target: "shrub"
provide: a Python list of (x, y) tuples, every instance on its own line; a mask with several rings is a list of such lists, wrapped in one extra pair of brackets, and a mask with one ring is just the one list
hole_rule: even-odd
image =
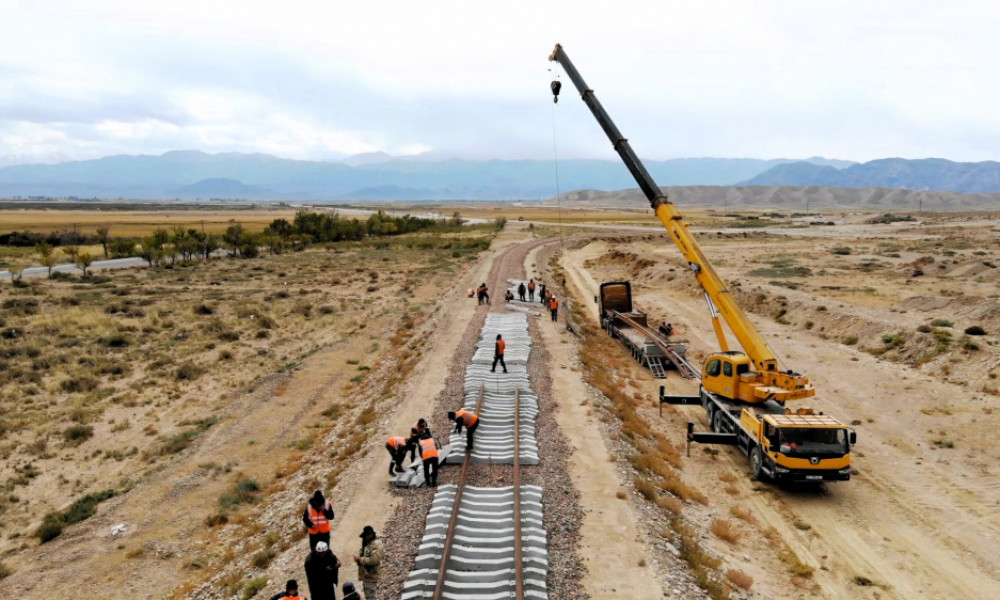
[(953, 323), (946, 319), (933, 319), (930, 324), (935, 327), (952, 327)]
[(263, 569), (266, 568), (277, 554), (274, 549), (270, 548), (263, 550), (254, 555), (252, 562), (253, 566), (259, 569)]
[(986, 335), (985, 331), (982, 327), (978, 326), (970, 326), (964, 330), (964, 334), (971, 335), (979, 336)]
[(858, 337), (856, 336), (848, 336), (844, 338), (843, 337), (842, 343), (849, 346), (854, 345), (858, 342)]
[(917, 331), (921, 333), (929, 333), (933, 330), (930, 326), (926, 325), (921, 325), (917, 327)]
[(69, 508), (62, 512), (49, 513), (34, 533), (41, 543), (45, 543), (61, 535), (63, 527), (84, 521), (95, 514), (98, 504), (119, 494), (118, 490), (109, 489), (95, 494), (88, 494), (74, 502)]
[(745, 590), (749, 590), (752, 586), (754, 582), (753, 578), (751, 576), (740, 570), (730, 569), (726, 573), (727, 579), (736, 586)]
[(852, 252), (851, 248), (846, 246), (836, 246), (830, 250), (831, 254), (838, 255), (850, 255)]
[(175, 375), (178, 380), (194, 380), (201, 376), (204, 372), (203, 368), (190, 362), (188, 362), (178, 367)]
[(210, 315), (214, 313), (213, 309), (205, 304), (201, 304), (194, 308), (194, 313), (200, 315)]
[(266, 586), (268, 582), (268, 577), (264, 576), (252, 579), (245, 584), (242, 590), (241, 599), (244, 600), (248, 600), (252, 598)]
[(84, 425), (78, 424), (67, 427), (63, 432), (63, 438), (68, 445), (77, 446), (93, 436), (93, 427), (89, 425)]
[(204, 522), (207, 527), (211, 528), (228, 523), (228, 516), (222, 513), (218, 513), (207, 516), (204, 521)]
[(711, 531), (719, 538), (731, 544), (735, 544), (741, 539), (741, 534), (736, 529), (731, 521), (720, 519), (713, 519), (710, 526)]
[(60, 386), (63, 391), (69, 393), (79, 393), (91, 391), (98, 387), (99, 381), (94, 377), (87, 375), (83, 375), (68, 379), (61, 382)]
[(901, 346), (905, 343), (905, 339), (903, 335), (899, 333), (884, 333), (881, 338), (883, 343), (891, 347), (896, 347)]
[(977, 351), (980, 349), (979, 345), (975, 342), (968, 336), (963, 336), (959, 341), (960, 345), (964, 350), (973, 351)]

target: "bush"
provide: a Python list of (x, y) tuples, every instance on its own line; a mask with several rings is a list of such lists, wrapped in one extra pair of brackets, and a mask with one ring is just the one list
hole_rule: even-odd
[(99, 381), (94, 377), (87, 375), (84, 375), (65, 380), (61, 382), (60, 386), (63, 391), (69, 393), (79, 393), (91, 391), (98, 387)]
[(42, 524), (36, 529), (34, 536), (38, 538), (41, 543), (45, 543), (61, 535), (63, 527), (84, 521), (94, 515), (100, 502), (114, 497), (121, 492), (109, 489), (95, 494), (88, 494), (74, 502), (69, 508), (62, 512), (49, 513), (45, 518)]
[(70, 426), (63, 431), (63, 438), (68, 445), (77, 446), (93, 436), (93, 427), (89, 425), (81, 425), (79, 424)]
[(201, 376), (204, 372), (203, 368), (190, 362), (188, 362), (178, 367), (175, 377), (179, 380), (194, 380)]
[(850, 255), (852, 252), (851, 248), (846, 246), (837, 246), (830, 250), (831, 254), (838, 255)]
[(964, 330), (964, 334), (971, 335), (979, 336), (986, 335), (985, 331), (982, 327), (978, 326), (970, 326)]
[(204, 304), (200, 304), (200, 305), (194, 308), (194, 313), (200, 315), (210, 315), (214, 313), (214, 310), (210, 307)]
[(842, 343), (845, 345), (850, 345), (848, 346), (855, 345), (858, 341), (858, 337), (856, 336), (848, 336), (844, 338), (843, 337)]
[(931, 325), (935, 327), (952, 327), (953, 323), (946, 319), (935, 319), (931, 321)]

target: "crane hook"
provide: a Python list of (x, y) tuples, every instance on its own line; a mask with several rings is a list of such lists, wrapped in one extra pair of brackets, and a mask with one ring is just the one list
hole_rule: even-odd
[(557, 79), (551, 82), (550, 86), (553, 96), (554, 103), (558, 103), (558, 98), (561, 88), (561, 82)]

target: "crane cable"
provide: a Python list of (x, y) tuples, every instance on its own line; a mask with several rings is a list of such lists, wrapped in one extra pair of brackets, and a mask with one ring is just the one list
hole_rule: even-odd
[(553, 93), (552, 116), (553, 159), (555, 177), (555, 181), (557, 208), (557, 221), (559, 224), (559, 239), (560, 249), (563, 245), (563, 226), (561, 212), (561, 207), (558, 154), (557, 147), (557, 135), (555, 111), (555, 106), (558, 102), (558, 97), (561, 86), (558, 73), (554, 71), (554, 78), (550, 86)]

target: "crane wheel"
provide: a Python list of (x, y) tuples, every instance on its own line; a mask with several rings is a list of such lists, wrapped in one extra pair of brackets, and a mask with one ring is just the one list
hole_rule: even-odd
[(722, 416), (722, 412), (717, 410), (714, 414), (713, 419), (713, 430), (718, 433), (724, 433), (723, 428), (724, 426)]
[(758, 479), (761, 477), (762, 467), (762, 460), (760, 448), (757, 446), (751, 451), (750, 458), (750, 467), (751, 475)]

